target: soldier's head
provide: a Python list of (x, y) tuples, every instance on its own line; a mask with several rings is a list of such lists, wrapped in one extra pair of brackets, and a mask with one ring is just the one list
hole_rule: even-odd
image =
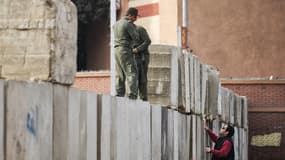
[(225, 126), (224, 124), (220, 130), (220, 136), (227, 137), (232, 137), (234, 134), (234, 129), (231, 125), (225, 124)]
[(128, 9), (126, 13), (126, 15), (127, 19), (131, 21), (132, 22), (136, 21), (138, 14), (138, 10), (135, 8), (132, 7)]

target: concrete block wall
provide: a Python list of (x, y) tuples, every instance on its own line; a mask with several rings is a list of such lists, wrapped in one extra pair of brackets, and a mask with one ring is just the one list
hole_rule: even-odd
[(52, 160), (53, 144), (52, 142), (53, 138), (53, 101), (52, 84), (48, 83), (40, 83), (36, 84), (32, 83), (20, 82), (8, 81), (6, 85), (5, 94), (5, 113), (4, 111), (5, 123), (4, 134), (6, 135), (5, 140), (6, 141), (4, 145), (6, 153), (4, 159), (10, 160), (29, 159), (33, 159)]
[[(158, 45), (152, 45), (150, 48), (150, 61), (148, 77), (149, 101), (154, 104), (156, 103), (166, 107), (172, 107), (186, 113), (202, 115), (210, 119), (214, 119), (219, 115), (223, 116), (223, 120), (230, 122), (234, 124), (237, 119), (235, 119), (236, 107), (239, 103), (237, 102), (239, 97), (229, 90), (221, 88), (218, 70), (214, 67), (200, 62), (199, 58), (190, 52), (174, 46)], [(225, 98), (224, 102), (221, 98)]]
[[(116, 97), (105, 95), (99, 95), (94, 92), (84, 91), (74, 88), (62, 85), (43, 82), (5, 81), (0, 81), (0, 101), (1, 113), (0, 126), (1, 140), (6, 134), (6, 140), (0, 143), (0, 155), (6, 159), (16, 160), (24, 158), (29, 159), (54, 160), (107, 160), (111, 159), (124, 160), (139, 159), (143, 160), (148, 159), (158, 160), (163, 159), (184, 160), (191, 159), (210, 159), (209, 155), (205, 153), (204, 148), (211, 144), (207, 135), (203, 127), (202, 115), (196, 114), (185, 114), (158, 104), (152, 104), (138, 100), (134, 101), (126, 98)], [(247, 130), (242, 127), (236, 126), (235, 143), (236, 152), (242, 160), (246, 160), (247, 154), (245, 147), (241, 147), (247, 144)], [(224, 121), (219, 115), (216, 119), (208, 121), (209, 126), (213, 126), (212, 129), (217, 132)], [(244, 116), (242, 122), (248, 121)], [(239, 104), (246, 105), (245, 101)], [(243, 107), (242, 111), (246, 111)]]
[(0, 159), (3, 160), (4, 160), (4, 135), (5, 131), (4, 126), (4, 99), (5, 98), (4, 91), (4, 87), (5, 81), (1, 80), (0, 81)]
[(160, 104), (164, 106), (173, 107), (178, 106), (178, 91), (179, 87), (178, 80), (178, 57), (180, 50), (173, 46), (159, 45), (152, 45), (150, 48), (150, 61), (148, 73), (148, 91), (149, 101), (154, 104)]
[[(202, 129), (203, 128), (202, 119), (205, 118), (209, 121), (209, 124), (215, 124), (213, 128), (218, 133), (222, 123), (229, 123), (236, 127), (236, 140), (242, 136), (242, 140), (247, 143), (246, 137), (248, 133), (247, 120), (247, 101), (246, 97), (240, 96), (228, 89), (221, 87), (219, 76), (219, 73), (215, 67), (201, 63), (198, 57), (187, 51), (181, 51), (181, 49), (173, 46), (158, 45), (154, 45), (150, 47), (151, 54), (150, 63), (150, 68), (148, 77), (150, 82), (149, 87), (150, 102), (160, 104), (164, 107), (172, 108), (181, 112), (192, 115), (191, 122), (192, 130), (191, 134), (192, 140), (192, 159), (209, 159), (209, 155), (205, 155), (203, 150), (200, 149), (210, 145), (210, 143)], [(239, 142), (237, 142), (236, 147), (239, 154), (245, 158), (247, 157), (247, 150), (238, 146)], [(176, 83), (172, 83), (172, 81), (176, 81)]]
[(76, 70), (77, 38), (77, 12), (75, 7), (70, 0), (48, 0), (38, 1), (24, 0), (18, 1), (2, 0), (0, 7), (0, 78), (8, 79), (27, 80), (33, 80), (50, 81), (63, 84), (71, 84), (73, 83)]

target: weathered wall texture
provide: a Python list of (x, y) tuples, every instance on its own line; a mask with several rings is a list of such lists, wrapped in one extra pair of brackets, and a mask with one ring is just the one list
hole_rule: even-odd
[(243, 78), (250, 77), (268, 77), (272, 75), (275, 77), (285, 77), (284, 62), (285, 54), (283, 54), (285, 50), (285, 25), (284, 21), (285, 9), (285, 1), (272, 1), (254, 0), (250, 1), (246, 0), (235, 1), (219, 0), (221, 1), (201, 0), (199, 1), (189, 0), (189, 32), (190, 48), (200, 57), (203, 62), (216, 66), (221, 70), (221, 77), (239, 77)]
[(28, 80), (35, 80), (54, 81), (65, 84), (71, 84), (74, 79), (76, 68), (76, 59), (77, 15), (75, 6), (68, 0), (44, 0), (40, 1), (22, 0), (2, 0), (0, 3), (0, 78)]
[[(205, 147), (210, 145), (210, 141), (203, 127), (202, 119), (205, 114), (184, 114), (175, 110), (137, 100), (131, 100), (127, 98), (117, 97), (106, 95), (98, 95), (93, 92), (84, 91), (67, 86), (56, 84), (41, 82), (29, 82), (8, 80), (10, 81), (0, 81), (0, 113), (5, 119), (0, 126), (0, 132), (1, 140), (5, 136), (5, 143), (0, 142), (0, 156), (5, 155), (4, 159), (11, 160), (105, 160), (113, 159), (120, 160), (147, 160), (151, 159), (156, 160), (187, 160), (191, 159), (204, 160), (210, 160), (209, 154), (205, 154)], [(225, 112), (220, 113), (223, 118), (225, 113), (230, 119), (223, 119), (216, 117), (215, 121), (209, 119), (208, 123), (215, 131), (219, 130), (222, 122), (227, 122), (231, 119), (231, 116), (236, 117), (238, 121), (232, 121), (236, 128), (235, 138), (239, 140), (235, 144), (235, 152), (237, 156), (247, 156), (247, 152), (243, 146), (247, 146), (247, 125), (240, 124), (247, 121), (247, 116), (244, 112), (246, 108), (246, 104), (235, 105), (231, 104), (241, 109), (241, 113), (231, 107)], [(219, 100), (222, 102), (233, 102), (234, 98), (226, 95)], [(220, 105), (224, 109), (229, 105)], [(231, 91), (224, 90), (226, 94)], [(247, 160), (247, 157), (239, 159)], [(237, 116), (241, 114), (245, 116)]]

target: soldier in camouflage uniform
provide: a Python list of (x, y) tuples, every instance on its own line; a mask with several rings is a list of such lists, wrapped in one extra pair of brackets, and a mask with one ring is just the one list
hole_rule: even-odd
[(115, 46), (115, 57), (117, 69), (117, 73), (116, 88), (117, 96), (124, 97), (126, 91), (125, 86), (125, 82), (127, 79), (129, 93), (128, 96), (131, 99), (136, 99), (137, 97), (138, 83), (138, 75), (136, 63), (134, 57), (132, 50), (134, 46), (134, 41), (137, 41), (138, 37), (138, 33), (137, 32), (134, 24), (132, 23), (137, 20), (136, 19), (138, 14), (138, 10), (135, 8), (129, 8), (127, 12), (125, 17), (116, 22), (115, 26), (114, 24), (115, 43), (114, 48)]
[(136, 28), (138, 33), (139, 33), (139, 38), (136, 42), (135, 40), (135, 47), (133, 50), (133, 51), (135, 54), (135, 58), (137, 63), (138, 73), (138, 80), (139, 94), (141, 100), (146, 101), (148, 100), (147, 95), (147, 76), (149, 60), (149, 53), (148, 48), (151, 43), (151, 41), (147, 32), (146, 29), (141, 26), (137, 26)]

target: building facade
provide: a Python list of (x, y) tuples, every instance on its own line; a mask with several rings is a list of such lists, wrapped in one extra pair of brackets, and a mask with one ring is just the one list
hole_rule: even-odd
[[(249, 159), (272, 159), (281, 160), (285, 155), (285, 127), (283, 122), (285, 115), (285, 63), (283, 62), (285, 59), (285, 23), (283, 20), (285, 13), (285, 1), (281, 1), (273, 0), (269, 1), (255, 0), (249, 1), (245, 0), (235, 1), (221, 0), (217, 1), (205, 0), (193, 1), (195, 0), (187, 0), (187, 15), (188, 19), (187, 28), (187, 46), (198, 56), (202, 62), (216, 66), (220, 72), (220, 76), (223, 80), (222, 85), (231, 89), (241, 95), (248, 97), (249, 109)], [(182, 0), (122, 0), (119, 15), (122, 16), (128, 7), (134, 7), (138, 8), (140, 16), (136, 23), (146, 27), (154, 44), (179, 45), (180, 37), (179, 29), (182, 24), (183, 17), (182, 8)], [(250, 142), (256, 136), (269, 135), (272, 133), (281, 133), (279, 146), (271, 146), (265, 139), (263, 147)], [(92, 76), (96, 77), (96, 73)]]

